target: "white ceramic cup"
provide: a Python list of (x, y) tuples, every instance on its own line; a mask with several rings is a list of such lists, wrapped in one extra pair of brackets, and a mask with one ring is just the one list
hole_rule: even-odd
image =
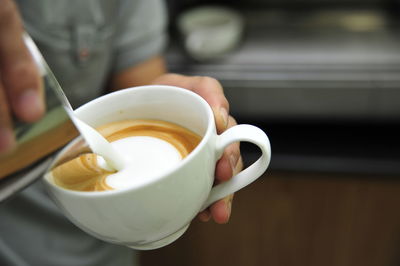
[[(270, 143), (265, 133), (258, 128), (250, 125), (238, 125), (229, 129), (221, 135), (217, 135), (212, 110), (205, 100), (193, 92), (178, 87), (153, 85), (126, 89), (102, 96), (78, 108), (75, 112), (78, 117), (92, 126), (96, 127), (110, 122), (127, 119), (155, 119), (173, 122), (192, 130), (203, 137), (200, 144), (175, 167), (164, 173), (149, 179), (136, 186), (115, 190), (96, 192), (85, 192), (68, 190), (54, 184), (49, 175), (44, 176), (45, 183), (52, 197), (67, 217), (80, 228), (90, 234), (105, 241), (128, 246), (135, 249), (155, 249), (171, 243), (183, 234), (195, 216), (212, 203), (248, 185), (264, 173), (270, 161)], [(230, 144), (239, 141), (245, 141), (253, 143), (259, 147), (262, 153), (260, 158), (250, 166), (235, 176), (229, 181), (213, 187), (215, 167), (225, 148)], [(52, 165), (75, 152), (83, 139), (77, 138), (59, 152)]]

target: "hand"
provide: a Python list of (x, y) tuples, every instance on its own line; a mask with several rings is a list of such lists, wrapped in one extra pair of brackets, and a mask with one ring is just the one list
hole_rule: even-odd
[(0, 102), (0, 155), (13, 149), (15, 145), (15, 138), (12, 129), (12, 124), (11, 115), (13, 114), (22, 121), (29, 122), (35, 121), (41, 117), (44, 112), (44, 106), (43, 95), (40, 76), (32, 58), (22, 39), (23, 27), (16, 5), (12, 0), (2, 0), (0, 6)]
[[(220, 134), (232, 126), (236, 125), (236, 121), (229, 114), (229, 104), (224, 94), (221, 84), (215, 79), (208, 77), (191, 77), (175, 74), (166, 74), (159, 77), (151, 83), (155, 84), (159, 84), (176, 86), (188, 89), (202, 96), (210, 105), (213, 111), (215, 119), (218, 134)], [(226, 148), (222, 157), (217, 163), (215, 175), (216, 177), (215, 183), (220, 183), (228, 180), (235, 174), (241, 170), (243, 166), (240, 154), (239, 143), (235, 143)], [(229, 221), (233, 196), (233, 194), (214, 203), (207, 209), (198, 214), (199, 220), (207, 221), (212, 217), (214, 221), (221, 224)]]

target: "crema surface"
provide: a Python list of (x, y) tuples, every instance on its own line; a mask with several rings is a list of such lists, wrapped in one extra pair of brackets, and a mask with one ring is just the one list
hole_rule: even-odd
[(67, 189), (81, 191), (101, 191), (126, 188), (141, 184), (155, 178), (178, 164), (184, 158), (200, 143), (201, 137), (193, 132), (176, 124), (157, 120), (125, 120), (106, 124), (97, 129), (116, 149), (124, 159), (125, 168), (117, 172), (109, 170), (103, 159), (95, 154), (91, 153), (84, 153), (74, 158), (55, 167), (51, 172), (51, 177), (54, 183), (59, 186)]

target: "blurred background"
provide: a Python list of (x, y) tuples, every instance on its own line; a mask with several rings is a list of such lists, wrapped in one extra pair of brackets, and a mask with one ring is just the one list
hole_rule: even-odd
[[(400, 12), (400, 0), (238, 0), (224, 1), (168, 0), (170, 18), (170, 44), (167, 50), (167, 61), (171, 71), (185, 74), (212, 76), (221, 82), (231, 106), (231, 112), (239, 123), (249, 123), (261, 127), (270, 137), (273, 154), (270, 168), (259, 180), (235, 195), (231, 220), (227, 225), (194, 221), (184, 236), (176, 242), (159, 250), (142, 252), (141, 261), (143, 265), (277, 265), (330, 265), (334, 266), (355, 265), (400, 265)], [(242, 152), (246, 166), (254, 161), (260, 152), (251, 145), (242, 144)]]

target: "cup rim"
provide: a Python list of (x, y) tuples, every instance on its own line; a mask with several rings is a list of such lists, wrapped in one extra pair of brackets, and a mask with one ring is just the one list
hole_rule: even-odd
[(78, 113), (86, 108), (90, 108), (91, 105), (95, 105), (106, 97), (119, 97), (119, 95), (129, 94), (134, 90), (144, 90), (148, 91), (156, 89), (165, 89), (188, 95), (202, 104), (207, 114), (207, 127), (205, 133), (200, 142), (193, 151), (178, 164), (164, 172), (151, 178), (147, 181), (134, 186), (112, 190), (98, 191), (79, 191), (71, 190), (58, 186), (51, 181), (47, 175), (47, 174), (61, 156), (69, 149), (82, 140), (82, 136), (77, 137), (71, 141), (56, 154), (50, 165), (47, 169), (43, 178), (46, 184), (61, 192), (77, 196), (90, 198), (91, 197), (97, 197), (110, 196), (119, 194), (128, 193), (133, 190), (138, 190), (150, 186), (155, 183), (174, 172), (184, 164), (186, 164), (190, 161), (201, 151), (208, 141), (214, 130), (216, 132), (213, 112), (209, 104), (202, 97), (188, 89), (186, 89), (174, 86), (164, 85), (146, 85), (142, 86), (132, 87), (105, 94), (81, 106), (74, 111)]

